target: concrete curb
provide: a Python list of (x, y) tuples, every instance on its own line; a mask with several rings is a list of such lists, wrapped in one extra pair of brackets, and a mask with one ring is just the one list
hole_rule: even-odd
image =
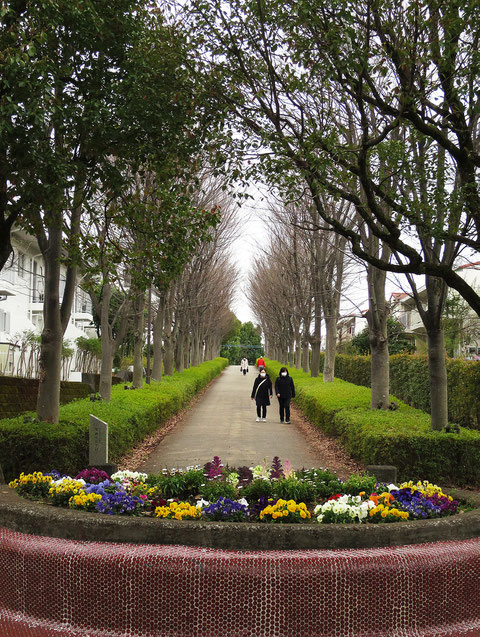
[(0, 527), (23, 533), (74, 540), (140, 544), (180, 545), (235, 550), (365, 549), (379, 547), (410, 545), (441, 541), (464, 540), (480, 536), (480, 495), (466, 491), (448, 491), (452, 496), (470, 503), (478, 509), (447, 518), (378, 525), (345, 524), (339, 525), (320, 525), (227, 523), (163, 520), (149, 518), (112, 516), (58, 508), (20, 498), (14, 491), (5, 486), (0, 486)]

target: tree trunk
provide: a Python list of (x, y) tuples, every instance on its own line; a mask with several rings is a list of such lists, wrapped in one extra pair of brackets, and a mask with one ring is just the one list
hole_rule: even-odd
[(300, 370), (302, 365), (301, 358), (301, 334), (299, 330), (298, 329), (296, 333), (295, 344), (295, 365), (296, 369)]
[(336, 348), (337, 326), (337, 321), (336, 316), (325, 318), (326, 334), (326, 344), (324, 364), (323, 375), (323, 382), (334, 382)]
[(84, 191), (83, 173), (81, 171), (76, 182), (70, 224), (68, 248), (70, 260), (67, 266), (62, 302), (60, 304), (60, 262), (62, 257), (63, 235), (63, 224), (62, 207), (47, 215), (39, 224), (45, 223), (48, 230), (48, 238), (42, 229), (36, 235), (43, 258), (45, 271), (44, 308), (44, 324), (41, 337), (41, 349), (39, 361), (39, 386), (37, 400), (37, 416), (40, 421), (49, 422), (58, 422), (59, 410), (63, 335), (69, 323), (76, 284), (77, 271), (76, 256)]
[(160, 293), (159, 298), (159, 303), (153, 326), (153, 345), (154, 351), (152, 371), (152, 378), (155, 380), (160, 381), (162, 376), (163, 356), (163, 347), (162, 340), (165, 317), (165, 293)]
[(448, 390), (443, 331), (441, 325), (441, 319), (448, 288), (443, 279), (426, 275), (427, 308), (425, 309), (417, 292), (416, 287), (411, 277), (409, 278), (417, 308), (427, 332), (429, 369), (431, 426), (432, 430), (440, 430), (448, 424)]
[(436, 431), (440, 430), (448, 424), (448, 390), (443, 329), (441, 325), (441, 318), (448, 289), (445, 281), (436, 277), (426, 276), (427, 304), (427, 309), (422, 318), (427, 331), (430, 386), (430, 400), (431, 428)]
[(212, 355), (213, 349), (212, 337), (207, 337), (205, 340), (205, 347), (204, 360), (207, 361), (212, 359), (213, 357), (213, 353)]
[(369, 330), (369, 340), (371, 355), (371, 409), (380, 409), (389, 409), (389, 357), (387, 323), (388, 310), (385, 298), (385, 292), (386, 272), (369, 265), (367, 274), (369, 294), (369, 308), (366, 314)]
[(99, 392), (103, 400), (110, 401), (111, 397), (112, 377), (113, 349), (111, 328), (109, 320), (109, 312), (112, 293), (112, 285), (110, 283), (103, 285), (101, 307), (101, 338), (102, 352), (99, 387)]
[(173, 313), (171, 295), (170, 296), (169, 303), (166, 311), (164, 333), (164, 358), (163, 362), (164, 366), (164, 374), (170, 376), (174, 373), (174, 340), (172, 330)]
[(144, 366), (143, 365), (143, 352), (144, 338), (145, 316), (145, 291), (138, 291), (135, 296), (134, 305), (134, 319), (135, 323), (134, 330), (134, 344), (133, 365), (134, 369), (132, 386), (138, 388), (142, 388)]
[(184, 372), (184, 336), (181, 330), (178, 331), (176, 346), (175, 351), (175, 372)]
[(200, 363), (200, 342), (199, 335), (197, 330), (195, 330), (192, 337), (192, 356), (191, 360), (192, 362), (192, 366), (198, 366)]
[(302, 335), (302, 368), (303, 372), (308, 373), (310, 364), (309, 355), (310, 357), (309, 350), (309, 337), (308, 330), (305, 329)]
[(184, 338), (184, 343), (183, 347), (184, 357), (184, 365), (183, 369), (188, 369), (190, 366), (190, 351), (191, 341), (189, 333), (185, 329)]
[(428, 331), (428, 359), (429, 363), (430, 395), (431, 429), (438, 431), (444, 428), (448, 423), (448, 401), (447, 376), (445, 356), (444, 335), (442, 329)]
[(60, 265), (62, 238), (61, 222), (54, 226), (50, 229), (48, 241), (48, 248), (41, 252), (48, 258), (44, 257), (45, 275), (44, 301), (43, 306), (44, 324), (41, 336), (41, 347), (39, 361), (39, 369), (40, 373), (37, 403), (37, 418), (44, 422), (57, 423), (59, 418), (59, 408), (63, 331), (61, 318), (59, 288), (60, 280)]
[[(2, 220), (0, 220), (0, 271), (3, 269), (13, 251), (11, 244), (10, 236), (12, 223), (13, 219), (9, 219), (8, 221), (4, 221), (2, 215)], [(4, 163), (7, 165), (7, 162)]]
[(374, 343), (370, 342), (371, 356), (371, 409), (388, 409), (390, 404), (389, 401), (389, 358), (388, 341), (385, 334), (381, 335), (373, 334)]
[(321, 321), (320, 310), (318, 307), (318, 311), (319, 312), (315, 311), (314, 327), (313, 334), (311, 340), (311, 346), (312, 352), (310, 368), (310, 372), (312, 377), (318, 377), (320, 372), (320, 359), (321, 337)]

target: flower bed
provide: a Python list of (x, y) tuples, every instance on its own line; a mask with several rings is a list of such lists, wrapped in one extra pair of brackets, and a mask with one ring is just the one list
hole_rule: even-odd
[(173, 469), (154, 475), (122, 471), (110, 476), (96, 469), (84, 470), (75, 477), (61, 476), (58, 472), (23, 474), (8, 485), (23, 497), (45, 502), (54, 506), (94, 512), (109, 515), (122, 515), (149, 517), (162, 519), (234, 522), (253, 522), (269, 524), (327, 524), (332, 523), (379, 524), (447, 517), (459, 512), (459, 502), (443, 492), (441, 488), (428, 482), (405, 482), (399, 485), (378, 483), (368, 474), (352, 475), (345, 483), (328, 470), (314, 469), (294, 471), (286, 460), (284, 467), (277, 456), (270, 466), (242, 467), (236, 468), (224, 467), (217, 456), (202, 468)]

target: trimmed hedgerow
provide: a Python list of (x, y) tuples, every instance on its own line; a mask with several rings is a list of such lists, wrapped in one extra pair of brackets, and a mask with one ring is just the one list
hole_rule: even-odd
[[(291, 368), (290, 373), (294, 379), (296, 390), (296, 403), (312, 423), (329, 435), (339, 437), (345, 449), (355, 458), (366, 464), (390, 464), (397, 467), (400, 479), (426, 479), (436, 482), (448, 481), (460, 484), (480, 484), (480, 432), (462, 427), (459, 434), (431, 431), (429, 415), (396, 399), (398, 410), (394, 411), (370, 410), (370, 389), (335, 378), (334, 383), (323, 383), (323, 377), (312, 378), (307, 374)], [(274, 379), (281, 365), (278, 361), (266, 360), (269, 373)]]
[(171, 376), (164, 376), (162, 380), (132, 391), (125, 391), (124, 385), (112, 387), (111, 402), (92, 402), (88, 399), (82, 399), (61, 407), (59, 425), (39, 422), (23, 422), (24, 415), (15, 418), (0, 420), (0, 462), (7, 481), (23, 472), (27, 473), (36, 470), (48, 471), (54, 468), (61, 472), (73, 475), (88, 465), (89, 415), (93, 414), (109, 424), (109, 460), (114, 463), (148, 435), (156, 430), (191, 400), (193, 396), (217, 376), (228, 363), (227, 359), (217, 358)]
[[(468, 361), (456, 359), (447, 359), (448, 401), (449, 420), (466, 427), (480, 430), (480, 402), (477, 398), (480, 394), (480, 361)], [(404, 354), (390, 355), (390, 390), (392, 395), (412, 406), (421, 409), (426, 412), (430, 413), (430, 400), (428, 358), (423, 356)], [(350, 383), (370, 387), (371, 382), (370, 369), (371, 360), (369, 356), (352, 356), (340, 354), (336, 356), (335, 376)], [(322, 353), (319, 366), (323, 369), (324, 356)]]

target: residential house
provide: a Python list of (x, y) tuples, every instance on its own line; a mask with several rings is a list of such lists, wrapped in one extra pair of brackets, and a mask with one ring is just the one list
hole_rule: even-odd
[(362, 314), (351, 314), (340, 319), (337, 323), (337, 347), (339, 350), (349, 341), (355, 336), (364, 330), (367, 326), (367, 319), (362, 315), (366, 312), (362, 312)]
[[(407, 335), (414, 340), (417, 353), (426, 353), (428, 348), (426, 331), (412, 295), (405, 292), (395, 292), (391, 294), (390, 301), (393, 316), (404, 326)], [(462, 299), (462, 303), (465, 308), (462, 319), (463, 325), (462, 335), (455, 347), (454, 355), (458, 357), (473, 358), (480, 357), (480, 319), (474, 311), (468, 308), (466, 303)], [(465, 264), (456, 268), (456, 272), (473, 287), (480, 290), (480, 262)], [(425, 286), (418, 287), (418, 293), (422, 302), (427, 306), (427, 296)], [(461, 298), (455, 290), (451, 289), (449, 295), (453, 298)]]
[[(0, 374), (36, 376), (36, 362), (34, 338), (26, 339), (26, 332), (39, 336), (43, 328), (44, 272), (44, 263), (36, 239), (21, 229), (14, 228), (11, 237), (13, 252), (4, 268), (0, 272)], [(63, 338), (75, 351), (77, 337), (88, 337), (96, 335), (93, 327), (91, 302), (89, 296), (77, 285), (69, 324)], [(65, 362), (63, 375), (65, 379), (70, 378), (79, 379), (79, 370), (72, 369), (73, 356), (70, 360)], [(60, 296), (62, 296), (65, 283), (64, 268), (61, 277)]]

